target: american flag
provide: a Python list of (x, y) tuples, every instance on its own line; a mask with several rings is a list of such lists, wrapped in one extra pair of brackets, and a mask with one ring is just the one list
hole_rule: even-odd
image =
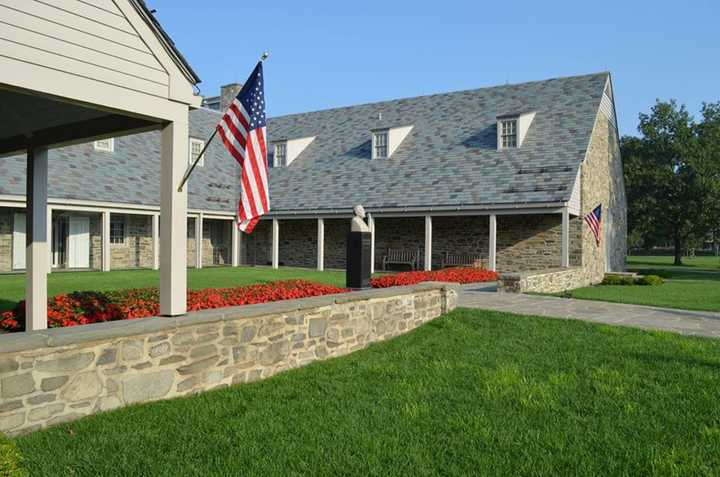
[(602, 205), (600, 204), (591, 212), (584, 217), (584, 219), (588, 225), (594, 236), (598, 246), (600, 245), (601, 237), (601, 215)]
[(241, 191), (238, 206), (238, 228), (245, 233), (251, 233), (261, 216), (270, 210), (269, 197), (266, 134), (266, 122), (262, 62), (258, 62), (254, 70), (216, 127), (225, 147), (241, 166)]

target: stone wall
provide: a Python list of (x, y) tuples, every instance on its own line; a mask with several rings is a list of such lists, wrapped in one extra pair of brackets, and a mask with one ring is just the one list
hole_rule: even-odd
[(539, 272), (505, 273), (501, 274), (498, 281), (498, 292), (521, 293), (556, 293), (567, 290), (590, 285), (592, 281), (590, 276), (584, 268), (580, 267), (574, 267), (566, 269), (560, 268), (546, 270)]
[[(382, 270), (382, 259), (387, 253), (388, 249), (397, 249), (415, 252), (419, 252), (419, 265), (422, 270), (423, 265), (424, 249), (424, 217), (409, 217), (387, 218), (380, 217), (375, 219), (375, 228), (376, 232), (375, 243), (375, 264), (376, 270)], [(391, 265), (388, 269), (397, 269), (404, 266)]]
[(111, 269), (152, 268), (154, 264), (154, 259), (152, 229), (152, 217), (145, 215), (125, 215), (125, 242), (122, 244), (110, 244), (111, 256)]
[[(311, 268), (317, 266), (317, 220), (311, 219), (307, 220), (281, 220), (279, 226), (280, 233), (279, 238), (279, 261), (281, 265), (287, 266), (306, 267)], [(266, 246), (270, 248), (270, 241)]]
[(427, 283), (411, 287), (402, 287), (198, 312), (177, 318), (151, 318), (0, 336), (0, 432), (17, 435), (127, 405), (188, 395), (202, 391), (267, 378), (277, 373), (323, 359), (341, 356), (366, 347), (370, 343), (385, 340), (407, 332), (456, 307), (457, 295), (453, 288), (440, 284)]
[[(244, 264), (251, 265), (271, 265), (271, 259), (272, 222), (269, 220), (261, 220), (256, 226), (252, 233), (243, 237), (242, 257), (241, 258)], [(293, 264), (289, 260), (288, 265)], [(280, 252), (283, 253), (282, 246)], [(283, 235), (281, 230), (281, 239)]]
[(210, 219), (203, 219), (203, 247), (202, 251), (203, 257), (203, 266), (218, 266), (231, 264), (231, 244), (232, 240), (231, 233), (231, 222), (226, 220)]
[(192, 268), (196, 267), (196, 244), (195, 237), (196, 233), (195, 224), (195, 218), (188, 218), (187, 221), (187, 253), (186, 251), (187, 258), (186, 262), (187, 266)]

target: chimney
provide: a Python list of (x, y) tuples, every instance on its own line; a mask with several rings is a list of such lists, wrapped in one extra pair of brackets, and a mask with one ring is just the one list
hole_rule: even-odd
[(236, 83), (233, 83), (221, 86), (220, 103), (220, 111), (222, 112), (226, 111), (229, 107), (231, 103), (240, 91), (242, 87), (242, 84)]

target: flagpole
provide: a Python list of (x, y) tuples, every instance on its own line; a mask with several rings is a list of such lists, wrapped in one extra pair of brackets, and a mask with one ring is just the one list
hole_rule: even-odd
[[(188, 180), (191, 174), (211, 143), (215, 137), (217, 133), (217, 128), (215, 128), (213, 132), (206, 142), (203, 148), (196, 158), (187, 170), (182, 179), (180, 184), (178, 188), (178, 192), (182, 192), (184, 186)], [(259, 61), (263, 62), (269, 57), (269, 53), (265, 52), (261, 56)]]

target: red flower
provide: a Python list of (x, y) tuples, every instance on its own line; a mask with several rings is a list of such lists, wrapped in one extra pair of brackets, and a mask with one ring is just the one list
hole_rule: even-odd
[(462, 284), (493, 281), (497, 280), (497, 273), (495, 272), (483, 269), (466, 267), (467, 268), (449, 268), (436, 271), (425, 271), (403, 272), (371, 279), (371, 286), (375, 288), (383, 288), (397, 286), (413, 285), (422, 282), (431, 281), (450, 282)]

